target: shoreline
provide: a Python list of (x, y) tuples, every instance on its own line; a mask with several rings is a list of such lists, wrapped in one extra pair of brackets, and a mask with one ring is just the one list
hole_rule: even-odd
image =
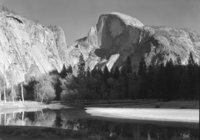
[(52, 109), (56, 108), (61, 109), (59, 108), (80, 107), (112, 107), (119, 108), (117, 107), (130, 108), (162, 108), (181, 109), (199, 109), (199, 100), (182, 100), (164, 101), (160, 101), (153, 99), (148, 100), (144, 100), (138, 99), (140, 100), (110, 100), (109, 102), (104, 100), (105, 101), (93, 101), (89, 102), (87, 101), (82, 101), (66, 102), (54, 101), (50, 104), (40, 103), (42, 102), (30, 101), (26, 101), (22, 102), (22, 101), (11, 102), (7, 102), (1, 101), (0, 104), (0, 109), (9, 109), (28, 108), (48, 108)]
[(26, 110), (37, 109), (42, 110), (40, 109), (45, 109), (49, 108), (50, 109), (55, 109), (68, 108), (70, 107), (62, 104), (45, 104), (40, 102), (32, 101), (28, 101), (22, 102), (18, 101), (16, 102), (0, 102), (0, 110), (14, 110), (12, 109), (19, 110)]
[(85, 111), (89, 114), (93, 116), (110, 118), (121, 119), (140, 121), (145, 121), (164, 122), (168, 122), (187, 123), (199, 123), (199, 110), (195, 109), (183, 109), (185, 110), (177, 109), (147, 109), (137, 108), (133, 109), (121, 108), (96, 108), (90, 107)]
[(160, 101), (153, 99), (151, 100), (144, 100), (146, 101), (140, 100), (132, 100), (134, 101), (130, 102), (131, 101), (118, 103), (116, 102), (111, 102), (108, 104), (107, 102), (101, 103), (85, 103), (84, 107), (112, 107), (119, 108), (117, 107), (130, 108), (162, 108), (179, 109), (199, 109), (199, 100), (188, 100), (184, 101), (179, 100), (167, 101)]
[[(158, 102), (154, 100), (150, 100), (146, 101), (138, 101), (134, 103), (123, 103), (107, 104), (101, 103), (103, 104), (97, 104), (85, 105), (81, 103), (62, 104), (58, 102), (55, 102), (51, 104), (45, 104), (38, 102), (26, 102), (28, 101), (16, 103), (11, 102), (7, 104), (2, 106), (0, 101), (0, 114), (3, 114), (15, 112), (32, 112), (39, 111), (44, 109), (59, 110), (65, 110), (67, 115), (71, 112), (74, 117), (79, 116), (85, 117), (91, 119), (89, 118), (94, 118), (117, 119), (125, 120), (140, 121), (161, 121), (165, 122), (194, 123), (199, 123), (199, 101), (180, 101), (162, 102)], [(159, 104), (159, 108), (157, 107)]]
[[(82, 108), (83, 105), (77, 105), (74, 103), (70, 104), (76, 107), (71, 107), (67, 105), (62, 105), (58, 103), (55, 103), (47, 105), (39, 103), (40, 107), (35, 106), (30, 108), (12, 108), (8, 109), (4, 108), (4, 109), (0, 108), (0, 113), (8, 113), (12, 111), (23, 111), (27, 112), (30, 111), (40, 110), (45, 108), (55, 110), (61, 109), (61, 111), (64, 111), (63, 114), (73, 118), (97, 120), (109, 121), (109, 122), (141, 124), (155, 125), (163, 127), (184, 128), (199, 130), (199, 108), (194, 109), (188, 108), (193, 106), (194, 101), (192, 101), (186, 105), (187, 109), (180, 109), (180, 102), (176, 102), (176, 108), (166, 108), (168, 103), (166, 104), (161, 104), (160, 108), (155, 108), (155, 102), (150, 102), (146, 101), (146, 104), (142, 104), (145, 102), (139, 102), (135, 104), (125, 103), (126, 104), (121, 103), (117, 104), (102, 104), (96, 108), (95, 105), (85, 106)], [(94, 132), (90, 132), (82, 130), (78, 131), (58, 128), (54, 128), (41, 126), (20, 126), (12, 125), (2, 126), (0, 124), (0, 139), (7, 140), (19, 140), (36, 139), (40, 140), (44, 139), (55, 140), (53, 139), (62, 140), (66, 139), (73, 140), (77, 140), (84, 137), (87, 138), (99, 135), (99, 133)], [(199, 101), (194, 103), (197, 104)], [(28, 103), (29, 105), (32, 103)]]

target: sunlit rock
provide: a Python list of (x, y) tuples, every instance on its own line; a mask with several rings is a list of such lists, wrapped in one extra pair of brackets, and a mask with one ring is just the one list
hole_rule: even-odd
[(45, 27), (44, 25), (40, 24), (36, 21), (32, 21), (28, 20), (21, 16), (10, 12), (4, 11), (0, 11), (0, 72), (2, 78), (6, 79), (7, 86), (13, 85), (12, 81), (16, 84), (25, 81), (25, 75), (34, 76), (41, 74), (47, 73), (53, 70), (61, 70), (66, 59), (67, 58), (65, 50), (66, 46), (65, 37), (63, 30), (59, 27), (55, 26)]
[(191, 53), (196, 63), (200, 64), (200, 35), (197, 33), (188, 29), (181, 29), (168, 27), (158, 26), (148, 26), (144, 25), (138, 20), (129, 16), (119, 13), (114, 12), (110, 14), (101, 15), (95, 27), (91, 27), (87, 36), (78, 40), (69, 47), (69, 62), (72, 67), (76, 68), (78, 61), (79, 54), (83, 54), (87, 66), (89, 66), (91, 70), (96, 66), (103, 68), (106, 64), (109, 70), (114, 66), (120, 66), (124, 65), (126, 60), (129, 55), (131, 59), (133, 71), (137, 72), (140, 60), (144, 55), (147, 65), (158, 65), (162, 63), (166, 64), (165, 63), (171, 59), (176, 64), (178, 60), (182, 65), (187, 64), (190, 52)]

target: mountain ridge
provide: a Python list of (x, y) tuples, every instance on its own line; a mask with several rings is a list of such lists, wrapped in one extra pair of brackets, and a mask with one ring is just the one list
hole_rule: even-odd
[(72, 58), (71, 64), (75, 70), (78, 62), (78, 57), (73, 55), (75, 52), (82, 53), (85, 59), (87, 65), (92, 69), (96, 66), (103, 67), (106, 65), (110, 70), (113, 66), (117, 66), (121, 67), (124, 63), (128, 56), (130, 56), (132, 61), (133, 70), (137, 72), (140, 60), (145, 56), (147, 65), (158, 65), (162, 63), (166, 64), (165, 63), (171, 59), (176, 63), (180, 60), (182, 65), (186, 65), (190, 54), (191, 53), (196, 63), (200, 64), (200, 34), (191, 30), (183, 28), (177, 28), (161, 26), (152, 26), (144, 25), (138, 20), (129, 16), (119, 13), (113, 12), (115, 13), (100, 15), (97, 23), (95, 27), (91, 27), (86, 37), (79, 39), (72, 44), (70, 48), (73, 53), (72, 56), (69, 52)]
[(8, 86), (14, 81), (15, 84), (25, 81), (32, 76), (37, 77), (42, 74), (47, 73), (53, 70), (61, 71), (63, 65), (67, 66), (72, 66), (75, 76), (77, 72), (77, 66), (80, 54), (82, 54), (86, 63), (86, 68), (89, 67), (91, 71), (96, 66), (102, 69), (106, 65), (110, 71), (112, 67), (118, 66), (122, 68), (128, 56), (131, 58), (132, 66), (134, 72), (137, 72), (140, 61), (142, 57), (145, 57), (145, 62), (149, 65), (158, 65), (164, 63), (164, 64), (171, 59), (176, 64), (179, 60), (182, 65), (186, 65), (190, 54), (192, 55), (196, 63), (200, 64), (200, 34), (189, 29), (160, 26), (155, 26), (145, 25), (137, 19), (127, 15), (116, 12), (113, 12), (109, 14), (103, 14), (99, 16), (96, 26), (90, 28), (89, 32), (85, 37), (78, 39), (71, 45), (67, 45), (66, 41), (65, 34), (61, 27), (55, 26), (51, 26), (47, 27), (35, 21), (29, 20), (1, 6), (0, 16), (0, 76), (5, 79)]

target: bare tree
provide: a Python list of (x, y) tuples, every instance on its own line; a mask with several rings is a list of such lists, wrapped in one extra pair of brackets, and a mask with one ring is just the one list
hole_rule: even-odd
[(11, 95), (13, 103), (16, 97), (16, 93), (14, 87), (15, 84), (16, 86), (16, 82), (17, 78), (16, 80), (14, 72), (9, 69), (7, 70), (6, 71), (6, 79), (7, 77), (9, 84), (10, 89), (11, 87)]
[(7, 101), (6, 98), (6, 84), (5, 75), (4, 78), (1, 74), (0, 77), (0, 102), (2, 100), (1, 96), (2, 98), (2, 91), (3, 93), (4, 101), (6, 102)]
[(2, 98), (2, 92), (4, 88), (4, 81), (3, 77), (0, 77), (0, 101), (2, 100), (1, 96)]
[(41, 102), (45, 101), (49, 101), (53, 100), (56, 96), (55, 94), (55, 90), (53, 85), (53, 81), (51, 77), (52, 76), (47, 75), (43, 75), (43, 76), (36, 80), (39, 82), (34, 86), (34, 90), (35, 98), (37, 101), (41, 101)]
[(23, 87), (23, 83), (19, 84), (21, 85), (21, 94), (22, 100), (24, 103), (24, 98)]

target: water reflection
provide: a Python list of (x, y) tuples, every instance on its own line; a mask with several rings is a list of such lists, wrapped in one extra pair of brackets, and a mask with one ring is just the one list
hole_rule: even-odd
[(53, 110), (45, 111), (45, 113), (41, 110), (42, 111), (31, 112), (27, 112), (21, 111), (23, 112), (4, 113), (0, 113), (0, 125), (13, 125), (30, 126), (38, 126), (53, 127), (53, 125), (56, 119), (56, 114)]
[(178, 127), (166, 126), (160, 126), (151, 124), (129, 123), (116, 122), (107, 120), (97, 119), (93, 119), (86, 117), (78, 115), (76, 110), (41, 110), (33, 112), (24, 112), (24, 111), (12, 113), (0, 113), (0, 125), (11, 125), (34, 126), (41, 126), (57, 128), (76, 130), (76, 131), (81, 130), (87, 130), (91, 131), (98, 132), (99, 136), (107, 137), (110, 139), (143, 140), (183, 140), (181, 139), (188, 140), (199, 140), (199, 129), (197, 128)]

